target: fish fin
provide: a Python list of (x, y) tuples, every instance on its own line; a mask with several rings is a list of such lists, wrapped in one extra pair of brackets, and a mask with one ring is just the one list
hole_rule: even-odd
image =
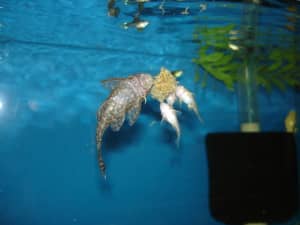
[(199, 112), (196, 112), (196, 115), (198, 119), (201, 123), (204, 123), (204, 120), (201, 116)]
[(180, 128), (179, 127), (175, 128), (177, 127), (172, 127), (176, 130), (176, 134), (177, 136), (175, 142), (175, 143), (178, 149), (180, 146), (180, 136), (181, 136), (180, 132)]
[(101, 174), (106, 181), (106, 168), (102, 157), (102, 155), (100, 159), (98, 154), (98, 162), (101, 173)]
[(201, 123), (204, 123), (204, 120), (201, 116), (199, 112), (197, 104), (195, 102), (194, 100), (192, 104), (189, 104), (187, 105), (189, 110), (193, 111), (196, 115), (198, 119)]
[(119, 86), (120, 85), (123, 80), (124, 82), (124, 78), (112, 78), (110, 79), (102, 80), (101, 83), (104, 87), (109, 89), (112, 90)]
[(104, 178), (106, 177), (105, 173), (106, 169), (104, 160), (103, 159), (101, 146), (102, 144), (102, 137), (107, 127), (106, 123), (99, 120), (98, 121), (96, 132), (96, 137), (97, 153), (98, 165), (101, 173)]
[(110, 125), (110, 126), (112, 130), (112, 131), (116, 132), (119, 131), (123, 124), (125, 119), (125, 116), (123, 115), (119, 117), (113, 121)]
[(135, 103), (128, 111), (127, 116), (129, 123), (130, 127), (131, 126), (135, 123), (138, 118), (139, 114), (140, 116), (141, 106), (141, 101), (139, 101)]
[(197, 108), (194, 108), (192, 109), (196, 115), (198, 119), (201, 123), (204, 123), (204, 120), (200, 114)]

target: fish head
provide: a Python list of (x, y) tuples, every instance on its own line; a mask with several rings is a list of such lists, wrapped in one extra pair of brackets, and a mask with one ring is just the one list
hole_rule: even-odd
[(167, 107), (167, 103), (163, 102), (161, 102), (160, 105), (160, 110), (163, 115), (167, 110), (169, 108)]
[(182, 86), (180, 85), (176, 87), (176, 93), (177, 97), (181, 97), (185, 92), (185, 88)]
[(143, 88), (147, 93), (149, 92), (153, 84), (153, 77), (149, 74), (140, 74), (138, 77), (139, 81)]
[(176, 113), (177, 111), (173, 109), (170, 105), (164, 102), (161, 102), (160, 105), (160, 109), (163, 120), (165, 120), (171, 124), (172, 126), (176, 128), (176, 130), (179, 130), (178, 126), (179, 127)]
[(174, 111), (172, 107), (168, 104), (164, 102), (161, 102), (160, 105), (160, 110), (162, 115), (166, 117), (169, 117), (172, 113), (173, 115)]

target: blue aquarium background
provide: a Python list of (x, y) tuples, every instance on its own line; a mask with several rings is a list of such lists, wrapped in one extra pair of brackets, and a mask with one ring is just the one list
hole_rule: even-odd
[[(178, 1), (156, 0), (145, 2), (141, 17), (149, 22), (148, 26), (140, 32), (132, 26), (125, 30), (122, 23), (131, 21), (137, 10), (137, 5), (132, 1), (115, 1), (121, 12), (117, 18), (108, 16), (106, 0), (0, 0), (0, 225), (71, 225), (216, 225), (221, 223), (212, 218), (209, 209), (208, 172), (205, 148), (205, 135), (211, 132), (240, 130), (237, 92), (229, 90), (220, 82), (209, 76), (205, 87), (195, 81), (195, 71), (200, 68), (191, 61), (197, 56), (198, 45), (193, 39), (193, 31), (198, 26), (218, 26), (232, 23), (241, 24), (244, 2), (230, 1)], [(196, 116), (183, 105), (176, 104), (176, 108), (181, 112), (178, 116), (181, 128), (180, 147), (176, 147), (176, 134), (168, 124), (161, 121), (158, 103), (149, 97), (136, 124), (131, 127), (125, 124), (118, 133), (107, 130), (104, 136), (103, 153), (107, 168), (107, 181), (103, 179), (98, 169), (95, 139), (97, 109), (109, 95), (109, 91), (101, 85), (100, 80), (116, 77), (123, 77), (142, 72), (157, 75), (162, 67), (172, 70), (184, 70), (178, 81), (194, 93), (204, 123), (199, 122)], [(276, 88), (269, 92), (259, 87), (258, 94), (261, 129), (265, 131), (285, 131), (284, 120), (288, 112), (293, 109), (300, 110), (299, 105), (300, 94), (292, 88), (282, 91)], [(282, 32), (288, 35), (299, 35), (299, 21), (297, 23), (298, 32), (285, 29), (288, 2), (267, 0), (260, 8), (260, 25), (275, 32), (264, 39), (276, 42), (276, 35)], [(293, 12), (299, 20), (299, 3), (295, 2), (298, 12)], [(298, 218), (293, 218), (286, 224), (295, 224)], [(163, 4), (165, 12), (160, 11)], [(299, 143), (299, 132), (296, 139)]]

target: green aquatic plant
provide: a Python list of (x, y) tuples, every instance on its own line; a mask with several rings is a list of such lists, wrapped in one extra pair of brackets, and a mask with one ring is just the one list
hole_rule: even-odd
[[(257, 60), (256, 71), (256, 81), (258, 85), (269, 91), (274, 87), (278, 88), (283, 91), (288, 87), (292, 87), (300, 85), (300, 71), (298, 63), (300, 61), (299, 52), (295, 43), (287, 46), (280, 46), (279, 44), (275, 47), (268, 48), (261, 43), (248, 43), (242, 40), (241, 32), (238, 31), (237, 26), (232, 24), (216, 27), (199, 27), (195, 29), (193, 36), (193, 41), (199, 45), (197, 56), (191, 60), (203, 70), (197, 70), (195, 74), (195, 81), (201, 83), (202, 87), (206, 87), (207, 76), (209, 75), (222, 82), (230, 90), (234, 90), (234, 84), (242, 79), (239, 75), (241, 71), (241, 65), (245, 65), (247, 57), (245, 57), (250, 49), (256, 49), (256, 56)], [(202, 76), (200, 75), (200, 71), (202, 71)]]
[(199, 47), (197, 57), (192, 61), (203, 69), (203, 75), (201, 80), (199, 69), (195, 75), (195, 80), (200, 81), (203, 87), (205, 87), (208, 74), (212, 76), (216, 79), (222, 82), (232, 91), (234, 87), (234, 83), (238, 80), (236, 76), (238, 73), (239, 65), (236, 59), (238, 58), (235, 53), (228, 48), (230, 41), (229, 37), (229, 33), (234, 29), (234, 25), (226, 25), (228, 26), (216, 27), (200, 27), (195, 30), (193, 38), (195, 42), (199, 43)]
[(297, 61), (299, 62), (300, 58), (294, 45), (290, 47), (278, 47), (273, 49), (269, 51), (269, 53), (266, 57), (266, 62), (259, 64), (257, 70), (257, 84), (265, 88), (269, 91), (271, 91), (273, 85), (283, 91), (288, 87), (294, 87), (300, 85), (300, 69), (298, 64), (297, 66)]

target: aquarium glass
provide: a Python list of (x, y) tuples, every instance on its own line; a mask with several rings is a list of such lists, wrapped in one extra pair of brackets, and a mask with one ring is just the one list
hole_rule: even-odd
[[(214, 225), (223, 224), (211, 216), (209, 205), (208, 166), (205, 142), (207, 133), (240, 131), (242, 122), (259, 122), (259, 131), (286, 131), (285, 120), (291, 110), (299, 112), (300, 88), (299, 30), (300, 0), (283, 1), (275, 0), (232, 1), (168, 0), (0, 0), (0, 225), (7, 225)], [(116, 78), (121, 80), (140, 73), (151, 74), (154, 78), (165, 69), (175, 80), (175, 85), (184, 87), (188, 97), (195, 100), (198, 112), (184, 100), (174, 102), (173, 114), (177, 117), (181, 132), (176, 131), (161, 114), (159, 100), (149, 93), (141, 99), (141, 112), (135, 123), (131, 127), (127, 119), (118, 132), (107, 127), (102, 139), (102, 153), (106, 168), (106, 179), (101, 173), (97, 160), (96, 131), (98, 124), (97, 113), (118, 85), (100, 81)], [(299, 122), (291, 117), (292, 129), (299, 143)], [(296, 224), (297, 216), (286, 223)]]

